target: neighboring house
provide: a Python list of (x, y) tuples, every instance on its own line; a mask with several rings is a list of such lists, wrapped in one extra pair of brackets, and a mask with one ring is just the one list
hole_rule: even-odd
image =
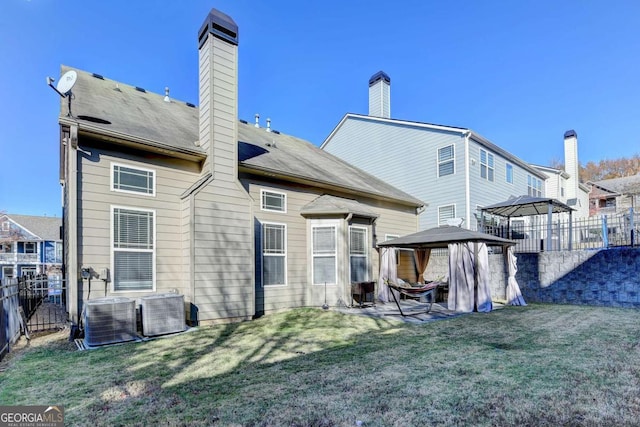
[(572, 129), (564, 133), (564, 170), (545, 166), (531, 165), (547, 176), (544, 184), (546, 197), (553, 198), (575, 209), (571, 216), (574, 218), (585, 218), (589, 216), (589, 194), (590, 190), (589, 186), (579, 182), (579, 170), (577, 133)]
[(390, 77), (383, 72), (378, 72), (369, 81), (369, 115), (347, 113), (322, 144), (322, 149), (341, 158), (420, 199), (429, 201), (429, 206), (420, 216), (420, 228), (425, 229), (444, 224), (454, 219), (462, 219), (464, 227), (474, 229), (478, 227), (478, 208), (507, 200), (518, 195), (544, 196), (545, 174), (471, 130), (465, 128), (394, 119), (390, 116)]
[(640, 204), (640, 174), (631, 176), (590, 182), (591, 186), (591, 190), (589, 194), (590, 208), (590, 215), (610, 215), (622, 213), (628, 213), (630, 208), (637, 209)]
[(7, 214), (0, 214), (0, 278), (15, 277), (39, 274), (60, 274), (62, 267), (62, 249), (61, 230), (62, 222), (61, 218)]
[[(237, 119), (238, 28), (230, 17), (213, 9), (199, 32), (199, 75), (192, 78), (199, 81), (200, 106), (181, 102), (159, 95), (94, 74), (77, 70), (70, 116), (65, 98), (61, 104), (61, 179), (64, 187), (65, 261), (69, 283), (69, 314), (75, 322), (86, 300), (97, 295), (138, 297), (175, 290), (184, 295), (189, 314), (196, 307), (200, 321), (227, 321), (249, 319), (260, 313), (286, 308), (351, 302), (350, 283), (376, 280), (379, 260), (375, 243), (391, 236), (416, 232), (422, 202), (305, 141)], [(81, 272), (90, 272), (90, 278), (83, 278)]]

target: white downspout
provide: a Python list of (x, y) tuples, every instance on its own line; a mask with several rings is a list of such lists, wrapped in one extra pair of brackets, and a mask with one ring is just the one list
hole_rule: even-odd
[(466, 228), (471, 230), (471, 214), (470, 191), (470, 162), (469, 147), (469, 143), (471, 132), (472, 131), (468, 130), (464, 134), (464, 158), (465, 188), (465, 207), (466, 211), (465, 220)]

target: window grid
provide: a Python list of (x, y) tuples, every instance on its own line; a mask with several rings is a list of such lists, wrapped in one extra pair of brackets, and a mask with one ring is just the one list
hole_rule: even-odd
[(486, 179), (492, 182), (494, 181), (494, 155), (480, 148), (480, 172), (481, 178)]
[(445, 205), (447, 206), (442, 206), (438, 207), (438, 225), (446, 225), (448, 219), (452, 219), (455, 218), (455, 205)]
[(263, 286), (286, 285), (286, 225), (282, 224), (263, 223), (263, 263), (262, 267), (263, 273)]
[(155, 215), (153, 211), (140, 210), (124, 208), (113, 208), (112, 248), (113, 254), (113, 281), (114, 291), (140, 291), (153, 290), (154, 274), (154, 221)]
[(367, 229), (362, 227), (357, 227), (349, 227), (349, 243), (350, 265), (350, 274), (352, 282), (361, 282), (369, 280), (369, 267), (367, 245)]
[(438, 149), (438, 176), (441, 177), (454, 174), (455, 170), (454, 157), (454, 145), (450, 145)]
[(542, 181), (539, 179), (530, 175), (529, 174), (527, 178), (528, 188), (528, 195), (532, 197), (542, 197)]
[(313, 269), (313, 284), (337, 284), (336, 274), (337, 258), (337, 227), (332, 225), (330, 226), (312, 226), (312, 247)]
[(509, 183), (513, 184), (513, 165), (512, 165), (508, 163), (506, 165), (506, 182)]
[(261, 190), (261, 210), (265, 211), (282, 212), (286, 213), (286, 194), (282, 193), (263, 190)]
[(155, 195), (155, 171), (151, 170), (116, 164), (112, 164), (112, 189), (115, 191), (133, 193), (147, 195)]

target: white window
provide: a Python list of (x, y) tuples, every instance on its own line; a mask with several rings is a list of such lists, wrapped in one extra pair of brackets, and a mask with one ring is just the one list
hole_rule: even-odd
[(8, 220), (4, 220), (6, 221), (2, 222), (2, 230), (5, 231), (9, 231), (10, 229), (10, 222)]
[(350, 226), (349, 229), (349, 245), (350, 267), (350, 278), (351, 282), (361, 282), (369, 280), (369, 263), (367, 239), (367, 229), (363, 227)]
[(450, 145), (438, 149), (438, 177), (454, 174), (455, 170), (454, 159), (454, 145)]
[(312, 230), (312, 282), (317, 285), (328, 284), (332, 285), (337, 284), (337, 225), (312, 225), (311, 232)]
[(444, 205), (446, 206), (442, 206), (438, 207), (438, 225), (447, 225), (447, 220), (452, 219), (456, 217), (455, 209), (455, 205)]
[(37, 253), (37, 247), (35, 242), (25, 242), (24, 247), (24, 253), (29, 254), (33, 254)]
[(266, 211), (281, 212), (286, 213), (286, 194), (282, 193), (264, 190), (261, 190), (261, 210)]
[(262, 232), (263, 259), (262, 262), (262, 282), (264, 286), (281, 285), (286, 285), (286, 271), (287, 267), (286, 256), (286, 225), (282, 224), (263, 223)]
[(154, 289), (155, 261), (155, 211), (118, 207), (112, 207), (112, 237), (113, 283), (114, 291), (149, 291)]
[(506, 165), (506, 182), (509, 183), (513, 184), (513, 165), (512, 165), (508, 163)]
[(480, 172), (481, 178), (486, 179), (489, 181), (494, 181), (494, 155), (480, 148)]
[(539, 179), (530, 175), (529, 174), (527, 178), (528, 186), (528, 195), (534, 197), (542, 197), (542, 181)]
[(111, 176), (112, 174), (111, 185), (111, 189), (115, 191), (155, 196), (155, 171), (153, 170), (136, 167), (114, 163), (112, 163)]
[(22, 267), (20, 268), (21, 274), (20, 272), (21, 276), (35, 276), (36, 274), (36, 267)]

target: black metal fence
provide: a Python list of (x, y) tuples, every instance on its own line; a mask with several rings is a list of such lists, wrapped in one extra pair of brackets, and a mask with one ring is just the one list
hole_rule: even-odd
[(0, 322), (0, 360), (10, 350), (10, 346), (16, 342), (20, 335), (21, 331), (26, 334), (51, 330), (62, 329), (67, 323), (67, 316), (65, 303), (66, 299), (66, 290), (62, 278), (58, 276), (37, 275), (39, 276), (25, 276), (18, 278), (4, 278), (1, 283), (0, 294), (2, 298)]
[(544, 218), (535, 218), (530, 221), (519, 219), (512, 219), (510, 224), (492, 225), (486, 225), (484, 232), (516, 241), (515, 251), (520, 253), (531, 252), (597, 249), (613, 247), (639, 246), (640, 214), (630, 210), (630, 212), (573, 219), (570, 224), (568, 217), (562, 218), (554, 218), (550, 228)]

